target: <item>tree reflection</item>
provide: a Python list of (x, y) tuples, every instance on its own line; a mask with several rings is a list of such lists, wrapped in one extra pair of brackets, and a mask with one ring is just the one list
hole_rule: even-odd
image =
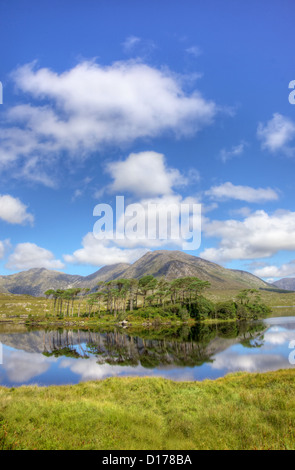
[(197, 324), (192, 327), (185, 325), (168, 329), (130, 329), (126, 330), (113, 328), (106, 331), (76, 330), (56, 330), (44, 331), (43, 338), (43, 354), (48, 357), (70, 357), (75, 359), (96, 357), (99, 364), (105, 364), (127, 366), (136, 366), (140, 365), (145, 368), (167, 367), (171, 366), (186, 367), (200, 366), (205, 363), (212, 362), (215, 354), (224, 350), (233, 344), (240, 344), (248, 348), (258, 348), (262, 346), (264, 341), (263, 333), (267, 326), (262, 322), (247, 323), (243, 322), (231, 323)]

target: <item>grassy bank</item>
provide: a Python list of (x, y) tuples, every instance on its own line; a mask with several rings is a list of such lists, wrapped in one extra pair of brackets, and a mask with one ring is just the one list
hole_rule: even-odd
[(18, 389), (0, 388), (0, 448), (7, 449), (107, 449), (113, 450), (148, 449), (162, 450), (215, 449), (295, 449), (295, 369), (262, 374), (235, 374), (216, 381), (206, 381), (201, 383), (185, 382), (179, 383), (162, 379), (138, 378), (110, 379), (71, 386), (41, 388), (35, 387), (22, 387)]

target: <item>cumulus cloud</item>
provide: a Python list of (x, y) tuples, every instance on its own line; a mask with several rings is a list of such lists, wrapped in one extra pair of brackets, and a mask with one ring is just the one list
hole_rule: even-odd
[(205, 219), (202, 227), (203, 233), (209, 237), (214, 237), (221, 238), (219, 245), (215, 248), (208, 248), (203, 251), (200, 256), (206, 259), (216, 262), (225, 262), (233, 260), (246, 259), (255, 259), (271, 257), (282, 250), (292, 251), (295, 250), (295, 241), (294, 237), (295, 223), (295, 212), (287, 211), (277, 211), (270, 215), (262, 210), (253, 213), (241, 221), (231, 219), (210, 221)]
[(263, 278), (273, 278), (273, 279), (277, 278), (294, 277), (295, 275), (295, 260), (293, 260), (280, 266), (279, 267), (274, 265), (268, 265), (255, 270), (254, 273), (256, 275)]
[(126, 160), (110, 163), (107, 167), (107, 171), (113, 179), (113, 183), (108, 188), (114, 193), (128, 192), (140, 197), (164, 195), (172, 193), (173, 186), (178, 186), (187, 182), (177, 169), (168, 168), (166, 164), (164, 155), (151, 151), (145, 151), (147, 152), (135, 153), (130, 154)]
[(55, 269), (59, 270), (64, 268), (64, 264), (60, 260), (54, 259), (54, 255), (48, 250), (38, 246), (32, 243), (22, 243), (17, 245), (13, 253), (9, 257), (6, 267), (9, 269), (25, 270), (33, 268), (38, 268)]
[(49, 358), (45, 357), (40, 354), (29, 353), (24, 351), (10, 351), (9, 349), (5, 351), (5, 361), (3, 367), (8, 377), (11, 382), (20, 383), (24, 383), (29, 381), (38, 376), (47, 372), (53, 363), (57, 362), (57, 358)]
[(136, 249), (120, 248), (113, 242), (109, 240), (97, 240), (91, 232), (90, 232), (85, 235), (82, 241), (82, 248), (77, 250), (71, 255), (64, 255), (64, 258), (67, 263), (92, 265), (97, 267), (105, 265), (110, 265), (118, 263), (131, 263), (135, 261), (145, 254), (148, 250), (144, 248), (142, 249)]
[[(133, 263), (151, 249), (171, 247), (181, 249), (194, 250), (198, 248), (201, 236), (201, 216), (197, 209), (192, 210), (193, 206), (199, 207), (197, 200), (193, 198), (184, 198), (176, 193), (159, 197), (144, 198), (133, 204), (126, 205), (118, 211), (118, 219), (116, 215), (117, 206), (111, 207), (111, 222), (106, 221), (107, 227), (102, 227), (100, 221), (98, 230), (94, 229), (93, 233), (89, 233), (82, 239), (82, 248), (77, 250), (72, 254), (63, 255), (66, 262), (77, 264), (90, 264), (95, 266), (108, 265), (119, 263)], [(183, 207), (189, 208), (188, 215)], [(102, 208), (99, 216), (106, 210)], [(105, 221), (104, 216), (98, 219)], [(102, 235), (103, 228), (105, 229)]]
[(33, 63), (19, 68), (12, 74), (19, 91), (27, 94), (38, 104), (22, 104), (10, 108), (5, 116), (6, 120), (0, 131), (1, 144), (0, 149), (0, 168), (8, 169), (12, 165), (18, 168), (22, 162), (24, 175), (47, 184), (52, 184), (45, 167), (55, 162), (61, 154), (82, 159), (95, 151), (99, 151), (106, 146), (120, 146), (132, 143), (135, 139), (155, 137), (167, 132), (173, 132), (177, 137), (191, 135), (212, 122), (217, 112), (215, 102), (204, 99), (198, 91), (188, 94), (183, 89), (183, 78), (166, 69), (160, 70), (138, 61), (117, 62), (109, 66), (102, 66), (93, 62), (83, 62), (71, 69), (59, 74), (47, 68), (37, 69)]
[(0, 195), (0, 219), (11, 224), (24, 224), (28, 223), (32, 224), (34, 221), (34, 216), (27, 212), (27, 207), (20, 200), (9, 195)]
[(221, 185), (212, 187), (205, 194), (213, 199), (232, 199), (239, 200), (251, 203), (263, 202), (276, 200), (278, 199), (278, 195), (273, 189), (269, 188), (264, 189), (262, 188), (256, 189), (248, 186), (244, 186), (234, 185), (230, 182), (227, 182)]
[(258, 127), (257, 134), (258, 137), (261, 141), (262, 148), (274, 153), (279, 151), (289, 156), (293, 156), (295, 148), (290, 146), (290, 145), (295, 138), (295, 122), (288, 118), (278, 113), (275, 113), (272, 118), (266, 124), (260, 123)]
[(286, 369), (292, 367), (287, 358), (279, 354), (248, 354), (237, 354), (235, 350), (229, 349), (229, 350), (216, 356), (212, 365), (211, 364), (212, 369), (220, 369), (229, 372), (245, 371), (250, 372), (263, 372), (281, 369)]
[[(166, 163), (164, 155), (151, 151), (129, 154), (126, 160), (108, 163), (106, 170), (114, 181), (106, 188), (111, 192), (117, 194), (116, 201), (112, 207), (98, 204), (94, 211), (94, 216), (100, 217), (94, 226), (93, 233), (87, 233), (82, 240), (82, 247), (71, 254), (64, 254), (64, 260), (69, 263), (80, 264), (90, 264), (95, 266), (108, 265), (119, 263), (133, 263), (151, 249), (172, 247), (193, 250), (200, 244), (201, 220), (199, 201), (192, 197), (185, 197), (173, 191), (175, 187), (188, 184), (199, 180), (199, 173), (194, 169), (188, 171), (186, 176), (182, 175), (177, 169), (169, 168)], [(125, 192), (129, 193), (128, 204), (122, 196)], [(101, 196), (103, 192), (99, 191), (97, 195)], [(104, 215), (108, 212), (107, 221)], [(210, 210), (217, 206), (206, 208)], [(96, 231), (97, 222), (99, 226)]]
[(134, 366), (124, 366), (124, 368), (119, 365), (112, 365), (100, 363), (98, 358), (96, 357), (94, 358), (89, 358), (87, 361), (83, 360), (77, 360), (73, 361), (66, 359), (62, 360), (60, 364), (60, 368), (69, 369), (75, 374), (79, 375), (81, 381), (97, 380), (101, 380), (113, 376), (119, 376), (122, 374), (130, 376), (139, 375), (147, 375), (146, 370), (140, 365)]

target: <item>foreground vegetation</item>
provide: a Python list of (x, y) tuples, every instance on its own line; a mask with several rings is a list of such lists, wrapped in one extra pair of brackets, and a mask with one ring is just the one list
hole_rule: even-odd
[(179, 383), (167, 380), (154, 378), (113, 378), (102, 381), (85, 383), (73, 386), (40, 388), (36, 387), (23, 387), (16, 389), (0, 388), (0, 449), (68, 449), (141, 450), (240, 449), (295, 449), (295, 395), (294, 388), (295, 370), (289, 370), (260, 374), (239, 373), (214, 381)]

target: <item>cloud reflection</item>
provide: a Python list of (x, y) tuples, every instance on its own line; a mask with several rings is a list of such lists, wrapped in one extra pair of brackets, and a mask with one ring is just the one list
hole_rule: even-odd
[(21, 351), (11, 351), (5, 350), (3, 367), (5, 371), (10, 382), (15, 383), (25, 383), (33, 378), (38, 376), (48, 371), (52, 363), (56, 362), (56, 358), (48, 358), (44, 356), (39, 354), (29, 353)]

